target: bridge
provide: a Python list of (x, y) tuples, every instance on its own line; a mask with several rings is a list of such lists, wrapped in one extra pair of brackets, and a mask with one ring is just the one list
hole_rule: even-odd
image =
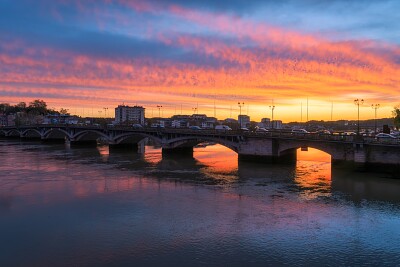
[(71, 146), (80, 145), (96, 145), (98, 140), (101, 140), (112, 148), (128, 147), (129, 145), (137, 144), (146, 137), (161, 145), (163, 154), (174, 153), (193, 153), (193, 147), (202, 142), (211, 142), (220, 144), (236, 152), (240, 160), (253, 160), (276, 163), (277, 162), (296, 161), (296, 149), (301, 148), (305, 149), (309, 147), (323, 151), (331, 155), (333, 164), (344, 162), (353, 163), (357, 166), (375, 168), (375, 166), (394, 168), (400, 170), (400, 139), (386, 140), (377, 140), (372, 137), (312, 134), (275, 131), (258, 133), (239, 131), (203, 130), (156, 128), (147, 128), (133, 129), (129, 127), (104, 127), (61, 125), (30, 125), (32, 126), (9, 127), (0, 127), (0, 137), (6, 138), (39, 139), (45, 142), (54, 141), (69, 142)]

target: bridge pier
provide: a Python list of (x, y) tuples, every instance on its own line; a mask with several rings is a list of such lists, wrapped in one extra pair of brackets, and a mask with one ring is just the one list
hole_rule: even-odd
[(70, 146), (73, 147), (96, 147), (97, 145), (97, 141), (95, 140), (84, 140), (80, 141), (69, 141)]
[(282, 155), (278, 156), (262, 155), (254, 155), (238, 154), (238, 160), (241, 161), (253, 162), (266, 163), (272, 164), (274, 163), (283, 164), (290, 163), (288, 164), (295, 163), (297, 159), (296, 154), (289, 153)]
[(171, 148), (167, 148), (163, 147), (162, 150), (162, 154), (163, 156), (176, 155), (180, 155), (189, 157), (193, 157), (193, 147), (183, 147)]
[(42, 143), (47, 144), (62, 144), (66, 142), (66, 139), (64, 138), (43, 138), (41, 139)]
[(125, 143), (123, 144), (109, 144), (109, 150), (112, 151), (133, 151), (137, 152), (139, 149), (139, 145), (136, 143)]
[(20, 137), (21, 141), (40, 141), (41, 139), (41, 137), (25, 136), (27, 137), (23, 136), (25, 137)]

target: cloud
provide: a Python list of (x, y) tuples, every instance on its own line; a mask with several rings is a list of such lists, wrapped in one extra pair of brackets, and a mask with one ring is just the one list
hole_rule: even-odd
[[(66, 5), (62, 2), (28, 2), (9, 3), (0, 16), (0, 96), (9, 99), (25, 96), (57, 99), (58, 103), (75, 103), (91, 105), (95, 102), (106, 103), (107, 99), (113, 103), (139, 100), (146, 104), (156, 100), (172, 106), (177, 103), (208, 102), (216, 99), (226, 107), (240, 99), (260, 107), (273, 98), (285, 103), (308, 96), (324, 101), (343, 98), (346, 102), (350, 92), (392, 103), (399, 91), (400, 73), (399, 69), (400, 50), (398, 44), (380, 40), (364, 39), (327, 38), (326, 34), (307, 32), (284, 26), (279, 26), (239, 12), (242, 2), (230, 1), (232, 12), (225, 12), (224, 7), (229, 3), (222, 1), (217, 3), (194, 1), (186, 3), (157, 1), (121, 1), (75, 1), (73, 5)], [(344, 4), (339, 1), (325, 2), (314, 7), (311, 1), (305, 1), (300, 10), (320, 10), (326, 5), (333, 10)], [(283, 3), (264, 2), (253, 2), (255, 10), (273, 6), (281, 10), (287, 8)], [(288, 0), (286, 4), (294, 10), (298, 4)], [(368, 2), (363, 12), (371, 12), (372, 3)], [(249, 5), (246, 12), (257, 14)]]

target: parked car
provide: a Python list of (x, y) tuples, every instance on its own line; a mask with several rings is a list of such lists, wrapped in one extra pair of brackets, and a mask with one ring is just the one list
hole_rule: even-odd
[(357, 135), (355, 132), (343, 132), (342, 135), (350, 136)]
[(301, 134), (305, 134), (309, 133), (307, 130), (303, 129), (292, 129), (292, 131), (290, 131), (294, 134), (301, 133)]
[(131, 126), (135, 129), (140, 129), (144, 127), (140, 124), (134, 124)]
[(244, 127), (243, 127), (239, 130), (247, 132), (250, 130), (248, 128)]
[(257, 128), (256, 127), (255, 132), (267, 132), (269, 131), (265, 128), (261, 127)]
[(232, 130), (229, 126), (225, 125), (216, 125), (215, 128), (215, 130)]
[(320, 130), (316, 132), (317, 134), (322, 135), (329, 135), (332, 133), (330, 131), (326, 130)]
[(391, 131), (391, 133), (390, 134), (396, 137), (400, 137), (400, 132), (398, 131)]
[(202, 128), (198, 126), (189, 126), (189, 129), (194, 130), (201, 130)]
[(385, 133), (380, 133), (376, 135), (375, 138), (379, 140), (380, 139), (386, 139), (384, 140), (393, 139), (397, 139), (397, 137), (393, 135)]

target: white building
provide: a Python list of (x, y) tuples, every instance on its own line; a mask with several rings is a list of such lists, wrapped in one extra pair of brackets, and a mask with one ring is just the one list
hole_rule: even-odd
[(271, 122), (270, 118), (262, 118), (260, 123), (258, 123), (258, 125), (259, 127), (268, 129), (271, 128), (272, 125)]
[(280, 120), (276, 120), (272, 121), (272, 128), (275, 129), (282, 129), (283, 127), (282, 121)]
[(145, 121), (145, 110), (146, 109), (141, 106), (136, 106), (132, 107), (123, 105), (119, 105), (115, 110), (115, 121), (117, 124), (126, 122), (131, 123), (144, 125)]
[(203, 121), (201, 124), (201, 128), (208, 129), (214, 129), (215, 125), (215, 121), (213, 120), (209, 120), (207, 121)]
[(249, 127), (250, 125), (250, 117), (247, 115), (239, 115), (238, 118), (238, 122), (241, 128), (245, 127)]

